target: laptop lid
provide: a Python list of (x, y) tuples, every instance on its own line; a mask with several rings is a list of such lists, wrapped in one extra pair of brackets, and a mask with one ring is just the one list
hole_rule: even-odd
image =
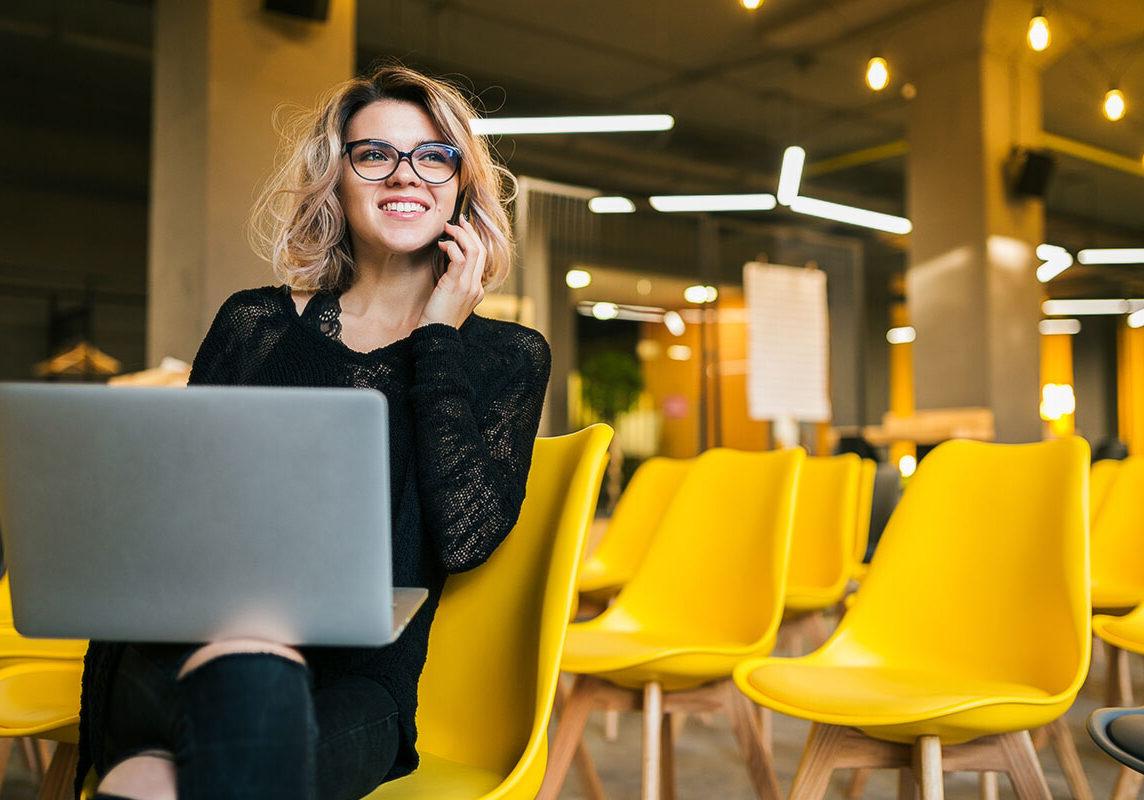
[[(394, 639), (386, 398), (378, 391), (363, 389), (192, 386), (185, 389), (0, 383), (0, 518), (17, 629), (30, 636), (116, 640), (194, 642), (237, 637), (265, 638), (288, 644), (378, 646)], [(406, 597), (401, 617), (411, 617)], [(423, 600), (425, 590), (408, 590)]]

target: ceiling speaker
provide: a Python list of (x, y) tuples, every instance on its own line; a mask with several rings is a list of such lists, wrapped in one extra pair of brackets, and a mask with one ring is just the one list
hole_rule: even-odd
[(1007, 183), (1010, 193), (1017, 197), (1036, 197), (1042, 199), (1046, 197), (1050, 182), (1056, 166), (1056, 159), (1048, 150), (1037, 150), (1015, 146), (1011, 151), (1005, 166)]

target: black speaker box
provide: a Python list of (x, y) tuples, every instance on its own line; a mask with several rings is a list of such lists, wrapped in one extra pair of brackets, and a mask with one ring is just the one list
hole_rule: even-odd
[(1056, 159), (1049, 151), (1015, 147), (1011, 151), (1006, 163), (1006, 174), (1008, 187), (1011, 194), (1017, 197), (1030, 197), (1045, 198), (1056, 166)]
[(327, 21), (329, 9), (329, 0), (264, 0), (264, 10), (271, 11), (305, 19), (317, 21)]

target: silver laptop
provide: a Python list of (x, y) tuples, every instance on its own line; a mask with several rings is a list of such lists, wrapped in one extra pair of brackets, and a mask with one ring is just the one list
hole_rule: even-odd
[(17, 630), (26, 636), (135, 641), (199, 642), (243, 636), (304, 645), (381, 646), (394, 640), (427, 596), (424, 588), (392, 588), (387, 403), (382, 393), (367, 389), (217, 387), (149, 388), (0, 382), (0, 522)]

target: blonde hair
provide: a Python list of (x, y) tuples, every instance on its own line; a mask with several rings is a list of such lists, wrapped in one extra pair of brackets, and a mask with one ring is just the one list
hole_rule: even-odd
[(378, 100), (396, 100), (413, 103), (426, 111), (448, 142), (462, 150), (458, 189), (469, 193), (469, 218), (488, 252), (482, 282), (490, 291), (503, 283), (510, 269), (514, 246), (507, 205), (516, 195), (516, 180), (509, 171), (495, 161), (486, 140), (470, 132), (469, 120), (477, 115), (474, 107), (456, 87), (400, 65), (383, 65), (366, 76), (344, 81), (323, 94), (316, 107), (298, 112), (278, 130), (285, 140), (284, 157), (280, 160), (255, 203), (248, 225), (248, 238), (256, 253), (270, 262), (277, 277), (292, 288), (304, 291), (348, 288), (354, 280), (355, 268), (348, 228), (337, 190), (342, 172), (341, 161), (349, 120), (362, 108)]

